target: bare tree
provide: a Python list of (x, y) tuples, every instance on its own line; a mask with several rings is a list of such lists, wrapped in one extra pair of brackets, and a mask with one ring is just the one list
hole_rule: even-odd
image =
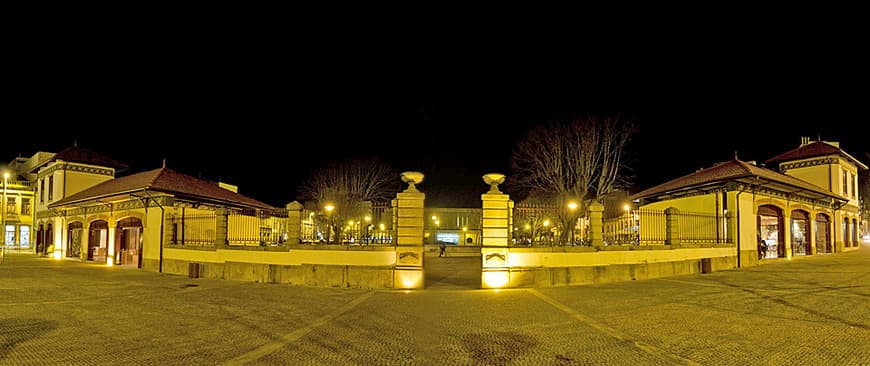
[[(514, 151), (512, 160), (513, 176), (517, 186), (545, 197), (555, 205), (558, 217), (563, 229), (560, 235), (561, 242), (567, 242), (570, 231), (565, 229), (572, 227), (576, 223), (577, 215), (585, 213), (590, 203), (618, 187), (621, 182), (621, 161), (623, 149), (634, 131), (633, 124), (621, 120), (621, 116), (601, 117), (592, 115), (567, 121), (555, 121), (533, 128), (524, 140), (519, 143)], [(567, 204), (572, 201), (578, 204), (576, 211), (568, 211)]]
[(299, 193), (306, 199), (316, 201), (319, 208), (323, 209), (328, 204), (335, 208), (327, 214), (333, 233), (332, 238), (340, 239), (344, 227), (344, 223), (350, 220), (359, 220), (364, 215), (371, 202), (388, 200), (393, 197), (398, 187), (398, 176), (389, 164), (379, 159), (372, 158), (334, 162), (314, 171), (298, 188)]

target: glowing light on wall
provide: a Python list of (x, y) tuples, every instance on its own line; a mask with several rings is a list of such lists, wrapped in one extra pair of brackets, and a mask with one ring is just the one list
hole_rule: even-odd
[(110, 257), (108, 258), (107, 259), (107, 266), (111, 266), (110, 267), (114, 265), (114, 258)]
[(507, 271), (495, 271), (489, 272), (483, 272), (483, 288), (499, 288), (503, 287), (508, 284), (509, 277)]
[(396, 270), (397, 281), (397, 287), (401, 289), (415, 289), (423, 287), (423, 272), (416, 270), (409, 270), (405, 271), (401, 270)]
[(60, 260), (62, 258), (62, 254), (61, 251), (55, 251), (53, 255), (53, 258), (56, 260)]

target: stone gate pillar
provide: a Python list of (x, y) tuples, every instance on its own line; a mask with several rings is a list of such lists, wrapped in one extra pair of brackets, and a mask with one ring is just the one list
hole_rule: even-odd
[(301, 241), (301, 218), (303, 206), (297, 201), (293, 201), (285, 206), (288, 214), (287, 223), (287, 235), (286, 244), (299, 244)]
[(604, 233), (603, 220), (603, 214), (604, 208), (603, 204), (596, 202), (592, 202), (589, 207), (589, 238), (593, 247), (600, 248), (604, 246), (603, 231)]
[(425, 194), (417, 190), (415, 186), (423, 181), (424, 175), (419, 172), (403, 172), (401, 176), (402, 181), (409, 184), (407, 189), (398, 193), (393, 203), (394, 211), (394, 219), (396, 255), (394, 271), (394, 288), (401, 289), (424, 289), (423, 248), (423, 240), (424, 208)]
[(482, 288), (498, 288), (510, 286), (510, 270), (508, 262), (509, 251), (508, 247), (512, 233), (512, 212), (513, 202), (509, 199), (509, 195), (503, 193), (498, 189), (498, 185), (504, 182), (505, 175), (497, 173), (491, 173), (483, 176), (484, 182), (491, 187), (489, 191), (481, 195), (482, 203), (481, 240), (482, 271), (481, 284)]

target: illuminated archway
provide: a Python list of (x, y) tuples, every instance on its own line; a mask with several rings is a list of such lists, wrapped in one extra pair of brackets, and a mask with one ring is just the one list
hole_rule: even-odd
[(89, 228), (89, 234), (87, 258), (88, 260), (92, 260), (100, 262), (105, 262), (108, 251), (108, 223), (104, 220), (97, 220), (90, 223)]
[(763, 205), (758, 207), (757, 213), (758, 233), (761, 240), (763, 240), (767, 248), (765, 258), (785, 257), (784, 236), (784, 223), (782, 209), (773, 205)]
[(67, 257), (81, 257), (81, 243), (83, 230), (83, 226), (82, 222), (72, 222), (67, 225)]
[(137, 217), (128, 217), (117, 221), (117, 225), (114, 251), (115, 255), (114, 263), (125, 265), (132, 265), (141, 268), (141, 258), (143, 225), (141, 219)]
[(830, 227), (830, 216), (820, 213), (815, 216), (816, 226), (815, 236), (816, 252), (819, 253), (831, 253), (832, 251), (831, 241), (830, 234), (831, 236)]
[(793, 210), (791, 213), (791, 243), (792, 255), (806, 255), (811, 254), (810, 225), (809, 214), (807, 211), (801, 210)]

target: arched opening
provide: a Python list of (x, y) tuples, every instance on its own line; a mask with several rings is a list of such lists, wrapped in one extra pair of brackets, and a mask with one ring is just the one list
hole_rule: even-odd
[(73, 222), (68, 224), (67, 249), (67, 257), (80, 257), (81, 253), (81, 243), (83, 228), (83, 224), (80, 222)]
[(129, 265), (141, 268), (142, 231), (142, 221), (138, 218), (130, 217), (118, 221), (117, 224), (115, 246), (115, 263), (122, 265)]
[(843, 225), (842, 224), (843, 232), (843, 237), (844, 247), (851, 247), (850, 243), (849, 224), (849, 220), (848, 218), (844, 218)]
[(758, 213), (757, 217), (758, 223), (758, 231), (760, 238), (765, 244), (767, 249), (764, 258), (768, 258), (785, 257), (785, 249), (783, 241), (784, 223), (782, 209), (772, 205), (763, 205), (758, 207)]
[(831, 253), (832, 251), (830, 237), (830, 219), (826, 214), (818, 213), (815, 218), (816, 224), (815, 240), (817, 253)]
[(99, 262), (106, 262), (106, 258), (108, 246), (108, 223), (103, 220), (98, 220), (91, 223), (89, 227), (89, 236), (87, 258), (89, 260), (93, 260)]
[(41, 255), (45, 253), (44, 238), (44, 227), (43, 223), (38, 225), (36, 240), (36, 250), (38, 255)]
[(792, 255), (807, 255), (811, 253), (810, 247), (811, 243), (809, 239), (810, 229), (809, 213), (802, 210), (793, 210), (791, 214), (791, 239)]
[(44, 240), (46, 248), (46, 253), (48, 253), (53, 252), (57, 250), (54, 246), (53, 224), (49, 223), (46, 226), (45, 236)]

